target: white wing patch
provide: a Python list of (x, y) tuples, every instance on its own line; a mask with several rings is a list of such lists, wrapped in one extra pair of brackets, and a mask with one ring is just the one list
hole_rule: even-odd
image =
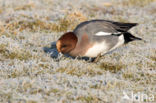
[(99, 32), (94, 35), (99, 36), (111, 35), (113, 33), (103, 32)]
[(103, 32), (101, 31), (95, 34), (97, 36), (101, 36), (110, 35), (114, 34), (115, 35), (121, 34), (121, 32), (117, 32), (113, 33)]

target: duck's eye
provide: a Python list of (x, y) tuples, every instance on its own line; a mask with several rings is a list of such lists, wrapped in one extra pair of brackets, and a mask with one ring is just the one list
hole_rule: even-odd
[(63, 48), (68, 46), (66, 45), (62, 45)]

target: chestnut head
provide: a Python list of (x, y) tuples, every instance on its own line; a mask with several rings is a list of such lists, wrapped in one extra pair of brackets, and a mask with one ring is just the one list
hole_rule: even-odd
[(64, 54), (67, 54), (74, 49), (76, 45), (78, 40), (76, 36), (73, 32), (68, 32), (66, 33), (59, 38), (56, 43), (56, 45), (58, 52), (60, 52)]

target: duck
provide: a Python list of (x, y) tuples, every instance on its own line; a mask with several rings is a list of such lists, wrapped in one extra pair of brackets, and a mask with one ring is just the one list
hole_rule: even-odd
[(123, 45), (136, 40), (142, 40), (142, 39), (133, 35), (129, 32), (130, 29), (135, 26), (139, 24), (135, 23), (127, 23), (117, 22), (113, 21), (96, 19), (96, 20), (85, 21), (77, 25), (75, 29), (72, 31), (67, 32), (62, 35), (56, 42), (56, 47), (58, 52), (63, 54), (67, 54), (73, 57), (83, 57), (96, 58), (95, 60), (96, 62), (98, 58), (103, 55), (118, 48)]

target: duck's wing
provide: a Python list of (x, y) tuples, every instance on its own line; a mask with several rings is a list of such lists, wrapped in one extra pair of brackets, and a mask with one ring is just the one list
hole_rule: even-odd
[(127, 31), (133, 27), (139, 24), (135, 23), (123, 23), (117, 22), (107, 21), (111, 23), (112, 23), (117, 30), (122, 32), (126, 32)]
[(91, 36), (92, 35), (98, 36), (111, 35), (118, 35), (116, 36), (123, 34), (123, 33), (128, 31), (128, 30), (134, 26), (138, 25), (136, 24), (138, 23), (122, 23), (110, 21), (102, 20), (94, 20), (90, 21), (87, 21), (80, 24), (75, 28), (74, 33), (78, 36), (80, 36), (84, 34), (87, 34)]
[[(91, 24), (96, 26), (93, 27), (97, 27), (105, 32), (111, 33), (122, 32), (126, 32), (133, 27), (137, 25), (137, 23), (124, 23), (111, 21), (105, 20), (92, 20), (94, 21), (90, 21), (90, 27), (91, 25)], [(89, 23), (88, 24), (89, 26)]]

